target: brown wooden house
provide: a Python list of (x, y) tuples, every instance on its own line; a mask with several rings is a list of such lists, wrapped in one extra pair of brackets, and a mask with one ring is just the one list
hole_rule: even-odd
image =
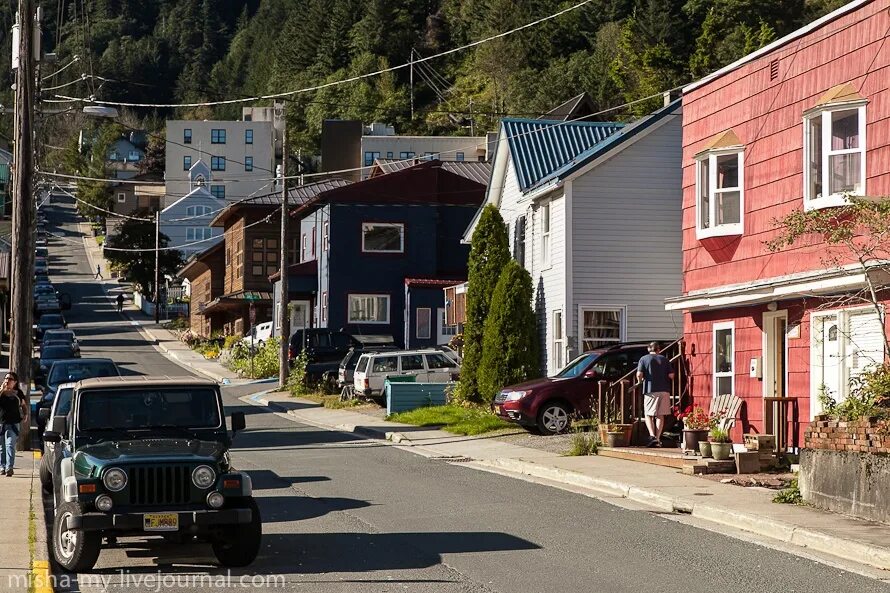
[(180, 278), (188, 280), (191, 286), (189, 316), (190, 328), (193, 333), (203, 337), (209, 337), (216, 333), (223, 333), (224, 329), (221, 315), (205, 315), (206, 305), (224, 293), (224, 278), (225, 274), (224, 243), (219, 242), (206, 250), (191, 257), (176, 275)]

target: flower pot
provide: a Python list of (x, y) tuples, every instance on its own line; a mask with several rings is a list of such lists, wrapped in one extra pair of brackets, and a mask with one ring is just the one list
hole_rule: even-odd
[(699, 449), (699, 442), (707, 440), (708, 429), (683, 429), (683, 450), (697, 452)]
[(627, 446), (626, 432), (623, 430), (619, 431), (610, 431), (606, 432), (605, 437), (606, 435), (605, 444), (608, 447), (623, 447)]
[(713, 457), (716, 460), (728, 460), (732, 453), (733, 448), (731, 443), (710, 443)]
[(698, 447), (700, 454), (702, 458), (709, 458), (712, 456), (712, 452), (711, 443), (706, 440), (700, 440), (698, 443)]

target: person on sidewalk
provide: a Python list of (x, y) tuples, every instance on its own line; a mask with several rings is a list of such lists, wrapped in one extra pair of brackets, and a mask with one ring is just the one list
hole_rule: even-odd
[(15, 453), (22, 420), (27, 418), (28, 404), (27, 399), (19, 387), (19, 380), (16, 373), (9, 371), (5, 375), (0, 393), (0, 435), (2, 435), (2, 443), (0, 443), (0, 472), (6, 476), (12, 476), (14, 472)]
[(649, 447), (661, 447), (661, 437), (665, 423), (665, 418), (670, 412), (670, 393), (674, 372), (670, 361), (664, 356), (660, 354), (660, 343), (653, 342), (648, 345), (648, 354), (642, 357), (639, 362), (636, 376), (638, 381), (642, 381), (643, 389), (645, 422), (650, 435)]
[(123, 309), (124, 299), (123, 294), (118, 294), (116, 298), (117, 307), (117, 311), (120, 313)]
[(101, 272), (101, 265), (99, 264), (97, 264), (96, 272), (94, 278), (97, 279), (102, 279)]

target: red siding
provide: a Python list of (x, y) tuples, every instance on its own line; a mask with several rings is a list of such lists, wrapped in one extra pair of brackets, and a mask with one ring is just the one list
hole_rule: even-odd
[[(883, 42), (890, 20), (885, 2), (873, 2), (688, 93), (684, 98), (683, 171), (684, 197), (683, 235), (684, 255), (684, 292), (825, 268), (820, 252), (825, 248), (815, 242), (774, 254), (765, 249), (764, 242), (775, 235), (774, 220), (803, 207), (803, 114), (831, 87), (848, 82), (867, 99), (867, 169), (866, 190), (869, 195), (890, 195), (890, 45)], [(745, 146), (745, 211), (743, 236), (699, 241), (695, 233), (695, 156), (712, 136), (732, 128)], [(772, 60), (779, 59), (779, 78), (769, 81), (769, 67)]]

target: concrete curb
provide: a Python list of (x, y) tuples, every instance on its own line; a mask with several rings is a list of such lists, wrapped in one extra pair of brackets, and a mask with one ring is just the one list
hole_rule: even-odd
[(43, 506), (42, 489), (39, 477), (39, 466), (42, 456), (39, 451), (33, 451), (33, 465), (31, 485), (31, 493), (29, 517), (29, 541), (32, 530), (34, 534), (34, 542), (30, 547), (31, 563), (31, 571), (29, 577), (31, 589), (34, 593), (52, 593), (53, 589), (52, 583), (47, 536), (48, 531), (45, 513)]

